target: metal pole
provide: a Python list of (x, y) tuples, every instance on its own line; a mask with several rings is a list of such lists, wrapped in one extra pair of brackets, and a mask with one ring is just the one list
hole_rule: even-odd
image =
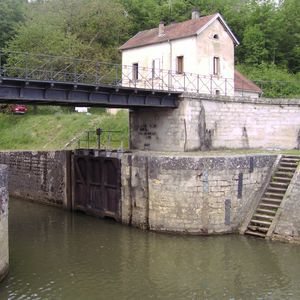
[(2, 51), (0, 51), (0, 79), (2, 76)]
[(99, 135), (101, 134), (97, 135), (97, 148), (100, 149), (101, 147), (101, 135)]
[(115, 68), (115, 74), (116, 76), (115, 81), (115, 85), (118, 86), (118, 66), (116, 63)]
[(100, 70), (100, 63), (98, 62), (96, 62), (96, 75), (95, 76), (96, 82), (94, 83), (99, 84), (99, 80)]
[(75, 58), (74, 69), (74, 82), (77, 82), (77, 61)]
[(28, 55), (29, 55), (26, 51), (25, 56), (25, 79), (28, 79)]

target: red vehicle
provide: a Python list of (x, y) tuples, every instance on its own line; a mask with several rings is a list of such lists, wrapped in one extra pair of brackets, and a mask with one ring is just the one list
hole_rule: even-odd
[(17, 114), (25, 114), (28, 110), (27, 106), (26, 105), (22, 105), (14, 104), (15, 105), (11, 105), (10, 109), (12, 113)]

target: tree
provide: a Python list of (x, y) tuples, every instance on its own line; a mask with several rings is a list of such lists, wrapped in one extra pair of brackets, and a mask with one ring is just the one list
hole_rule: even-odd
[(24, 0), (0, 0), (0, 49), (4, 47), (4, 46), (7, 42), (9, 40), (14, 36), (15, 32), (16, 25), (23, 21), (23, 12), (24, 4), (27, 2)]

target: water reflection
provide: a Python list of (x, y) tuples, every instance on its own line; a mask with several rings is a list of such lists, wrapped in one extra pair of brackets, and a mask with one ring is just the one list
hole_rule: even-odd
[(300, 269), (299, 246), (264, 241), (259, 239), (236, 236), (202, 237), (175, 236), (146, 232), (123, 226), (112, 221), (105, 221), (78, 214), (73, 215), (57, 209), (14, 199), (11, 203), (10, 233), (11, 271), (6, 281), (0, 285), (0, 299), (157, 299), (299, 299)]

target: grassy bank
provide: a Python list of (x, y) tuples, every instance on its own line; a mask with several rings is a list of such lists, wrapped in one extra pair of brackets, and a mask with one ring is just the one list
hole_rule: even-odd
[[(81, 140), (81, 147), (87, 147), (86, 136), (86, 131), (91, 131), (91, 136), (95, 138), (95, 130), (100, 127), (106, 130), (113, 130), (121, 132), (111, 133), (110, 144), (114, 147), (119, 147), (122, 139), (125, 147), (128, 147), (128, 111), (119, 111), (117, 115), (113, 116), (100, 111), (94, 111), (89, 115), (81, 113), (71, 113), (61, 109), (53, 109), (39, 108), (37, 115), (30, 112), (25, 115), (0, 114), (0, 150), (45, 150), (75, 148), (78, 146), (78, 140)], [(102, 143), (106, 142), (108, 138), (107, 134), (102, 135)], [(95, 148), (95, 143), (89, 145)]]

